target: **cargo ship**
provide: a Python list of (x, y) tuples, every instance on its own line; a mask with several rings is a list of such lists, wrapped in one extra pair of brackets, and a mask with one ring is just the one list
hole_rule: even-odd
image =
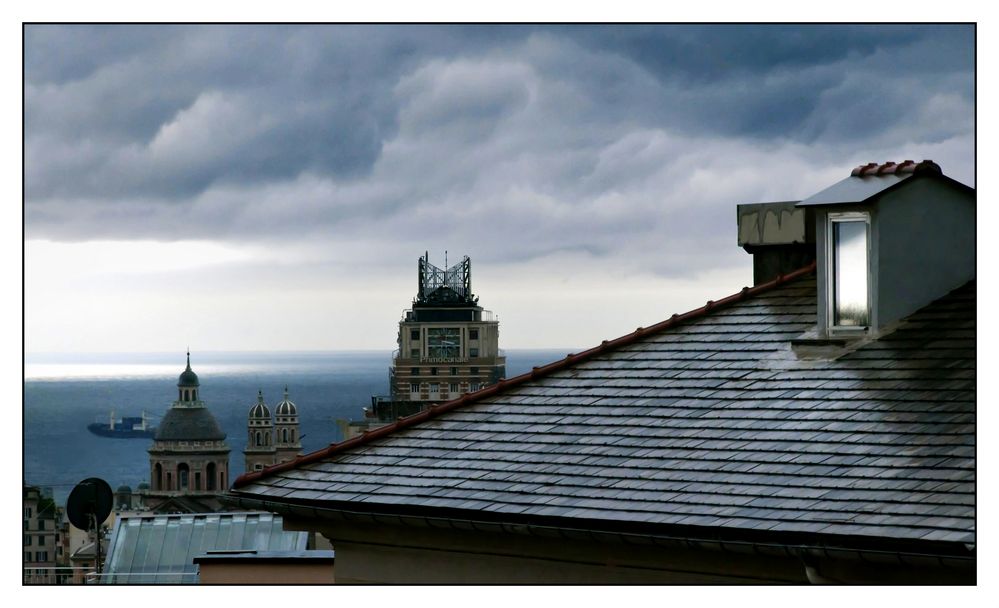
[(150, 426), (145, 412), (139, 417), (122, 417), (116, 421), (113, 409), (110, 414), (108, 423), (100, 423), (96, 422), (88, 425), (88, 430), (98, 436), (114, 438), (154, 438), (156, 427)]

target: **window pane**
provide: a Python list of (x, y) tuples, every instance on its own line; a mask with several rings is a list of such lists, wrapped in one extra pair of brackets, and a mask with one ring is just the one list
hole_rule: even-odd
[(839, 221), (833, 223), (834, 255), (834, 313), (833, 326), (868, 326), (868, 274), (867, 251), (867, 224), (863, 221)]

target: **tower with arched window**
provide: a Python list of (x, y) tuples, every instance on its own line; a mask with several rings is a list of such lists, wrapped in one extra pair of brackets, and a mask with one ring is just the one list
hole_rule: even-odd
[(275, 406), (274, 415), (274, 422), (276, 457), (276, 462), (283, 462), (291, 460), (302, 454), (299, 427), (299, 419), (296, 405), (290, 401), (287, 385), (285, 387), (283, 400)]
[(145, 491), (145, 503), (151, 510), (159, 512), (206, 512), (222, 509), (218, 498), (228, 487), (230, 480), (228, 468), (230, 447), (225, 442), (226, 436), (200, 396), (200, 381), (190, 365), (190, 353), (187, 354), (187, 368), (179, 376), (177, 387), (177, 400), (172, 403), (157, 429), (152, 445), (148, 450), (150, 461), (150, 478), (149, 489)]
[(262, 391), (258, 391), (257, 401), (251, 407), (248, 414), (247, 431), (247, 444), (244, 450), (245, 468), (247, 472), (258, 470), (276, 463), (276, 447), (274, 435), (274, 426), (269, 409), (264, 401)]

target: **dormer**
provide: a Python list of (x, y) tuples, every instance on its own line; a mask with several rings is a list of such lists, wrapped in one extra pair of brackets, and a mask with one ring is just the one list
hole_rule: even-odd
[(876, 337), (880, 331), (975, 277), (975, 190), (944, 175), (938, 165), (928, 160), (918, 163), (908, 160), (901, 163), (869, 164), (855, 168), (849, 177), (797, 203), (794, 208), (813, 214), (818, 292), (818, 334), (825, 337), (848, 338)]

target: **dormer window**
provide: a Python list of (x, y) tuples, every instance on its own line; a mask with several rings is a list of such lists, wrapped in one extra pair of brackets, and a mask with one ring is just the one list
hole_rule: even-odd
[(830, 281), (829, 290), (830, 295), (829, 328), (835, 330), (865, 329), (870, 323), (869, 254), (870, 250), (870, 215), (863, 212), (844, 213), (829, 213), (828, 224), (829, 229), (827, 241), (830, 249), (826, 258), (832, 264), (827, 275)]

